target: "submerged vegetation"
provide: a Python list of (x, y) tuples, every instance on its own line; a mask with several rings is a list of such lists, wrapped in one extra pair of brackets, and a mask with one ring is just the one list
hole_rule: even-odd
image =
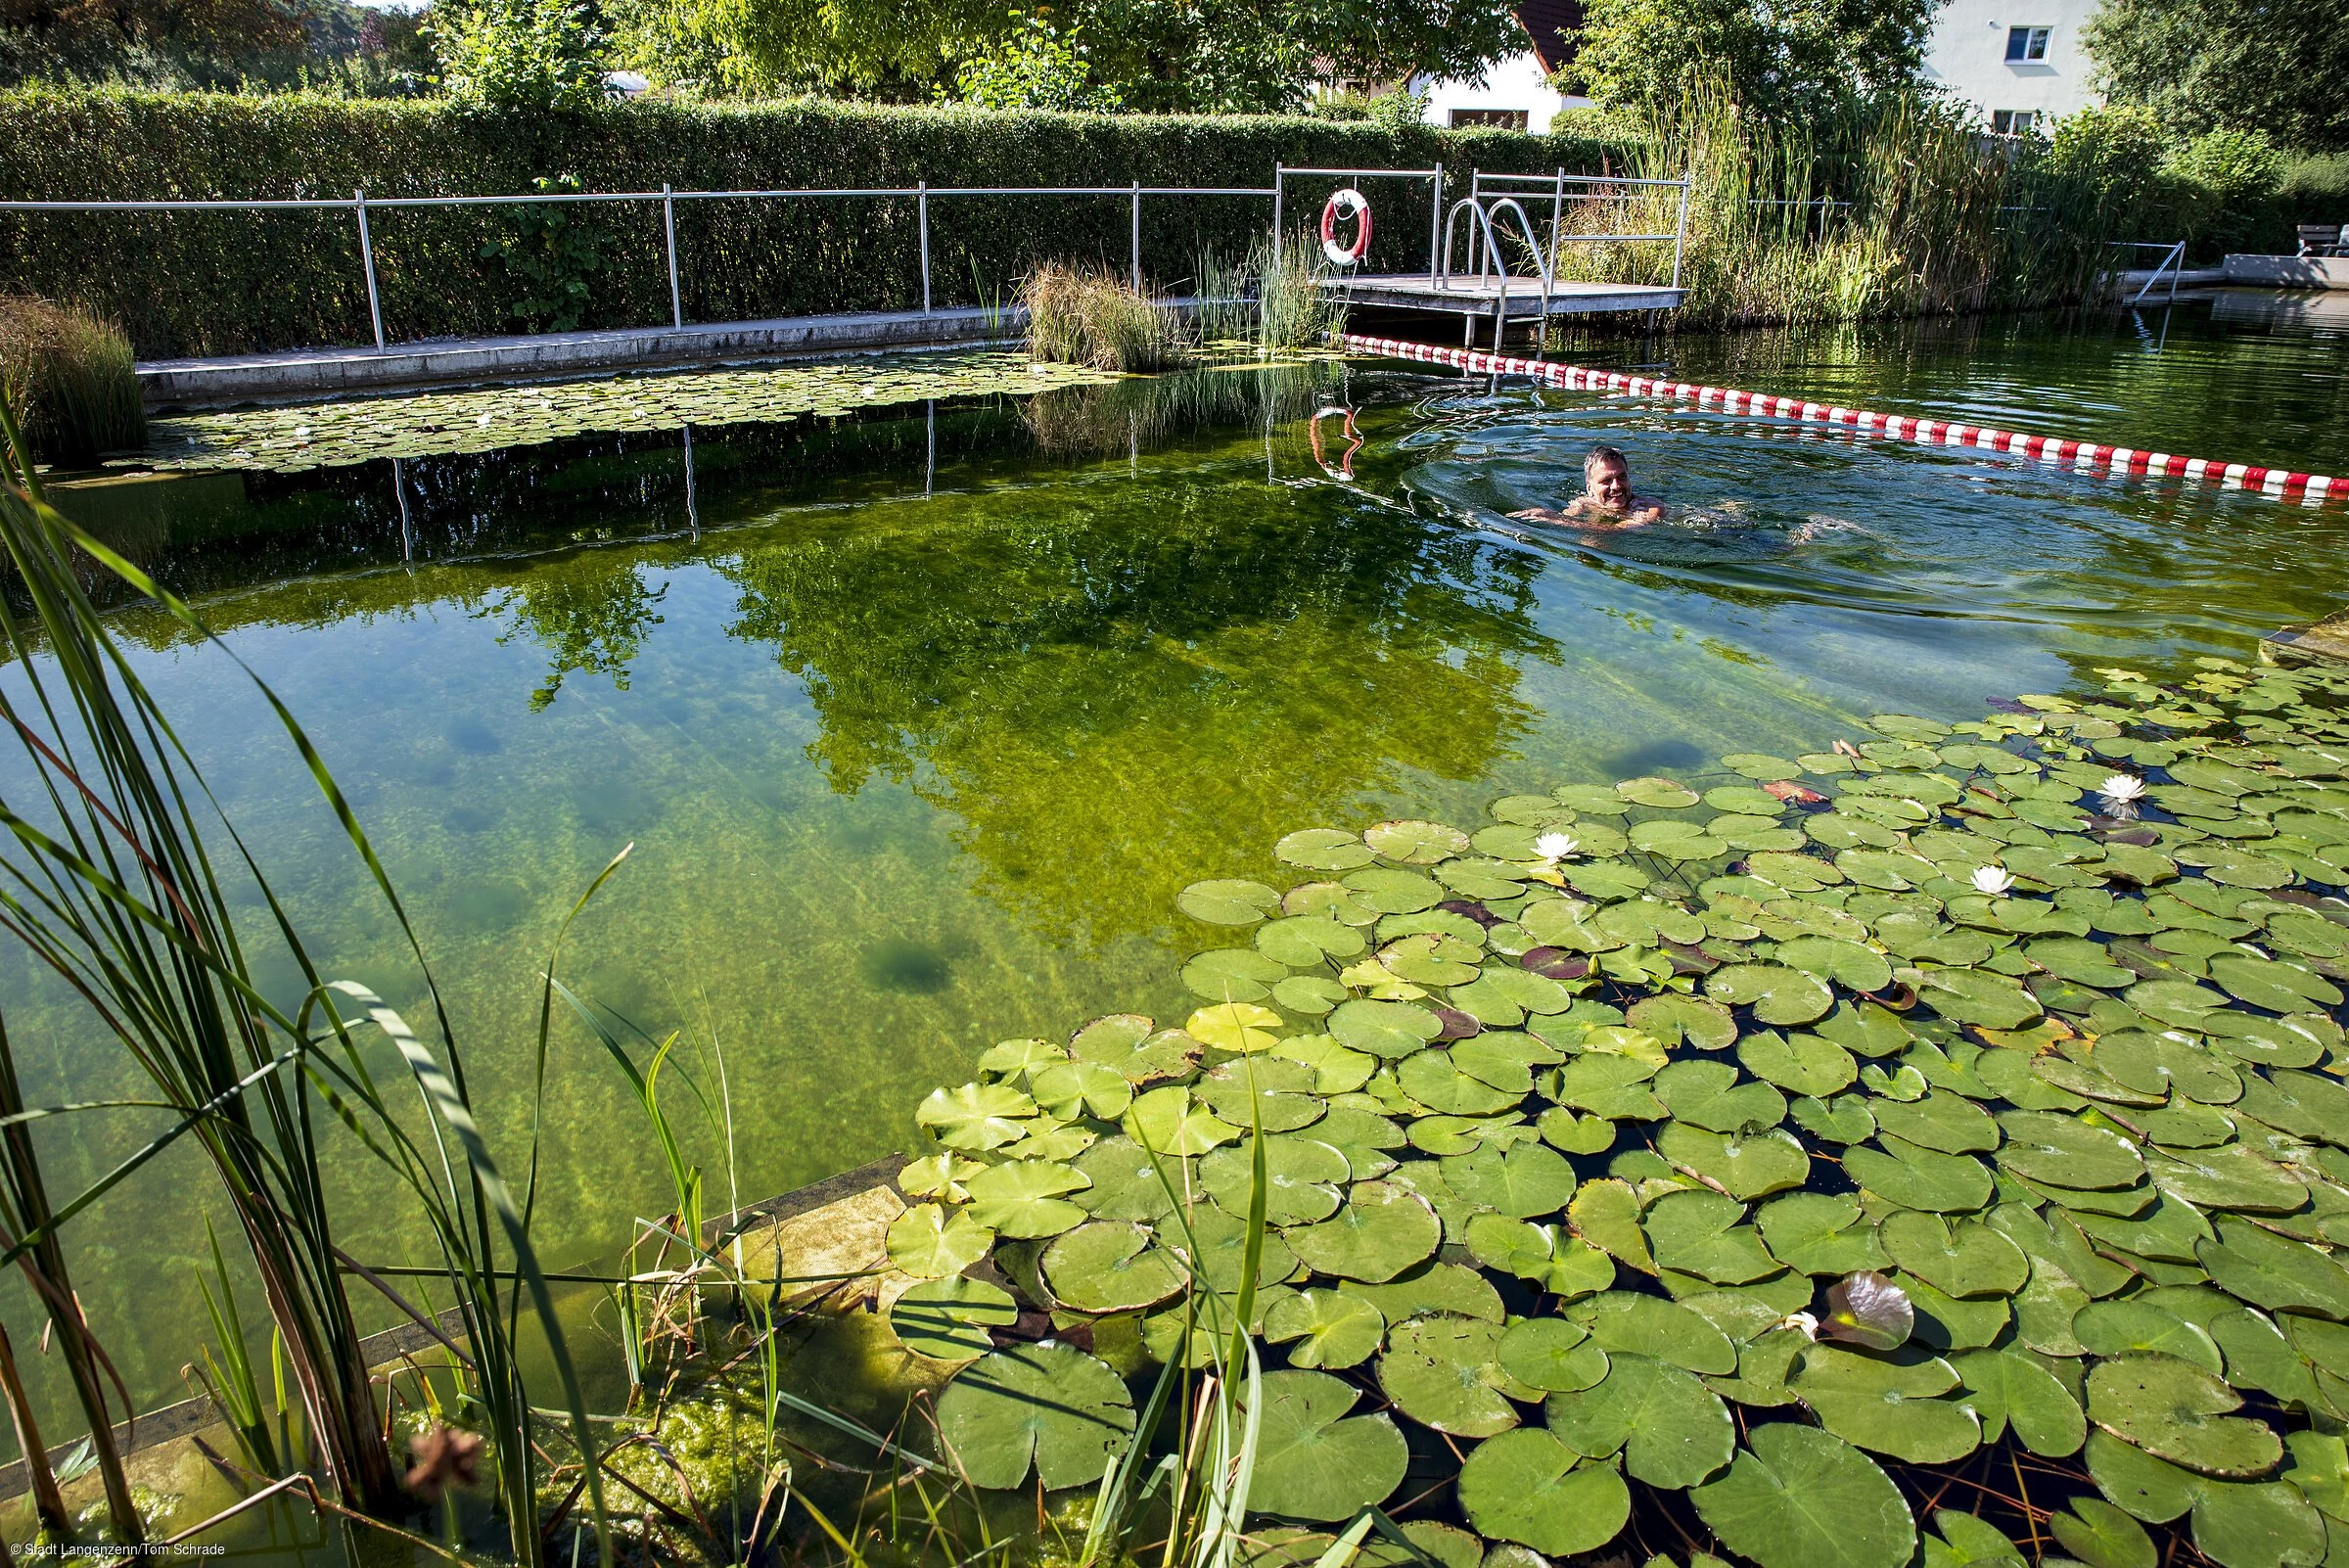
[(33, 454), (52, 463), (83, 464), (104, 453), (133, 449), (145, 439), (145, 414), (131, 346), (118, 326), (73, 304), (62, 304), (25, 295), (0, 296), (0, 395), (20, 414)]

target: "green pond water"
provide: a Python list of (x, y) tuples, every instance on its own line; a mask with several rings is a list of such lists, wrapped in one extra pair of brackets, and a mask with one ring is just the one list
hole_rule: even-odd
[[(911, 1146), (913, 1105), (1003, 1037), (1060, 1036), (1104, 1011), (1189, 1012), (1179, 960), (1221, 940), (1174, 912), (1174, 893), (1203, 876), (1264, 876), (1283, 832), (1414, 814), (1471, 822), (1497, 794), (1692, 766), (1728, 752), (1824, 748), (1858, 715), (1978, 715), (1986, 699), (2065, 688), (2113, 664), (2163, 673), (2340, 607), (2349, 515), (2199, 486), (2106, 483), (1990, 454), (1936, 452), (1756, 420), (1357, 361), (918, 401), (772, 422), (707, 421), (278, 474), (221, 470), (67, 486), (62, 503), (188, 598), (309, 725), (418, 919), (494, 1146), (519, 1158), (527, 1134), (537, 971), (565, 909), (622, 845), (635, 852), (572, 933), (572, 981), (656, 1035), (685, 1031), (711, 1091), (723, 1051), (739, 1182), (727, 1190), (720, 1137), (700, 1139), (722, 1209)], [(1773, 392), (2319, 472), (2349, 473), (2349, 333), (2180, 308), (2161, 314), (1596, 346), (1578, 357)], [(339, 830), (245, 675), (153, 612), (125, 604), (115, 624), (330, 973), (363, 980), (416, 1017), (422, 987)], [(173, 1400), (197, 1344), (208, 1172), (174, 1153), (79, 1220), (72, 1238), (81, 1296), (143, 1407)], [(560, 1035), (544, 1110), (540, 1245), (557, 1262), (603, 1255), (668, 1200), (656, 1154), (618, 1074), (579, 1031)], [(14, 952), (0, 957), (0, 998), (36, 1105), (128, 1090), (116, 1048)], [(1602, 438), (1629, 452), (1639, 486), (1682, 510), (1674, 525), (1597, 541), (1503, 520), (1572, 491), (1584, 448)], [(341, 1159), (346, 1250), (374, 1262), (429, 1261), (368, 1157)], [(46, 1136), (53, 1191), (92, 1178), (156, 1129), (128, 1112)], [(1358, 409), (1359, 452), (1325, 420), (1317, 457), (1309, 415), (1339, 399)], [(37, 1330), (19, 1292), (5, 1310), (20, 1344)]]

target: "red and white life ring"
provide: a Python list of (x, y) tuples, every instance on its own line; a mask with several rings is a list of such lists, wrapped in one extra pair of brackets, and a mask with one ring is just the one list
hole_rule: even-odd
[[(1324, 255), (1335, 265), (1352, 265), (1360, 260), (1369, 247), (1372, 231), (1370, 205), (1359, 191), (1349, 187), (1339, 189), (1327, 200), (1321, 218), (1320, 231)], [(1353, 216), (1359, 220), (1358, 231), (1351, 248), (1340, 244), (1336, 237), (1337, 224), (1341, 216)]]

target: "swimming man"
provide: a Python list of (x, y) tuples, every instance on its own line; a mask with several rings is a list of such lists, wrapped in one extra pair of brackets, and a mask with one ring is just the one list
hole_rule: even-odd
[(1584, 460), (1586, 491), (1572, 500), (1562, 511), (1535, 507), (1510, 514), (1515, 519), (1557, 524), (1574, 524), (1589, 529), (1624, 529), (1662, 521), (1666, 514), (1662, 502), (1634, 494), (1627, 457), (1618, 449), (1601, 443), (1593, 446)]

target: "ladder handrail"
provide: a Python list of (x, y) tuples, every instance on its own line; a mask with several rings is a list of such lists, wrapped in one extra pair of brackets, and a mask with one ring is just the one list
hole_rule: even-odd
[(1545, 323), (1553, 280), (1533, 222), (1520, 203), (1513, 196), (1492, 199), (1489, 206), (1473, 194), (1455, 202), (1445, 223), (1442, 264), (1442, 286), (1449, 287), (1452, 274), (1451, 262), (1453, 230), (1464, 208), (1475, 215), (1475, 224), (1467, 230), (1472, 250), (1481, 233), (1485, 249), (1479, 254), (1478, 280), (1484, 279), (1488, 262), (1495, 266), (1500, 285), (1495, 307), (1496, 345), (1505, 325), (1508, 286), (1513, 275), (1500, 255), (1494, 216), (1505, 208), (1516, 214), (1537, 268), (1543, 318)]

